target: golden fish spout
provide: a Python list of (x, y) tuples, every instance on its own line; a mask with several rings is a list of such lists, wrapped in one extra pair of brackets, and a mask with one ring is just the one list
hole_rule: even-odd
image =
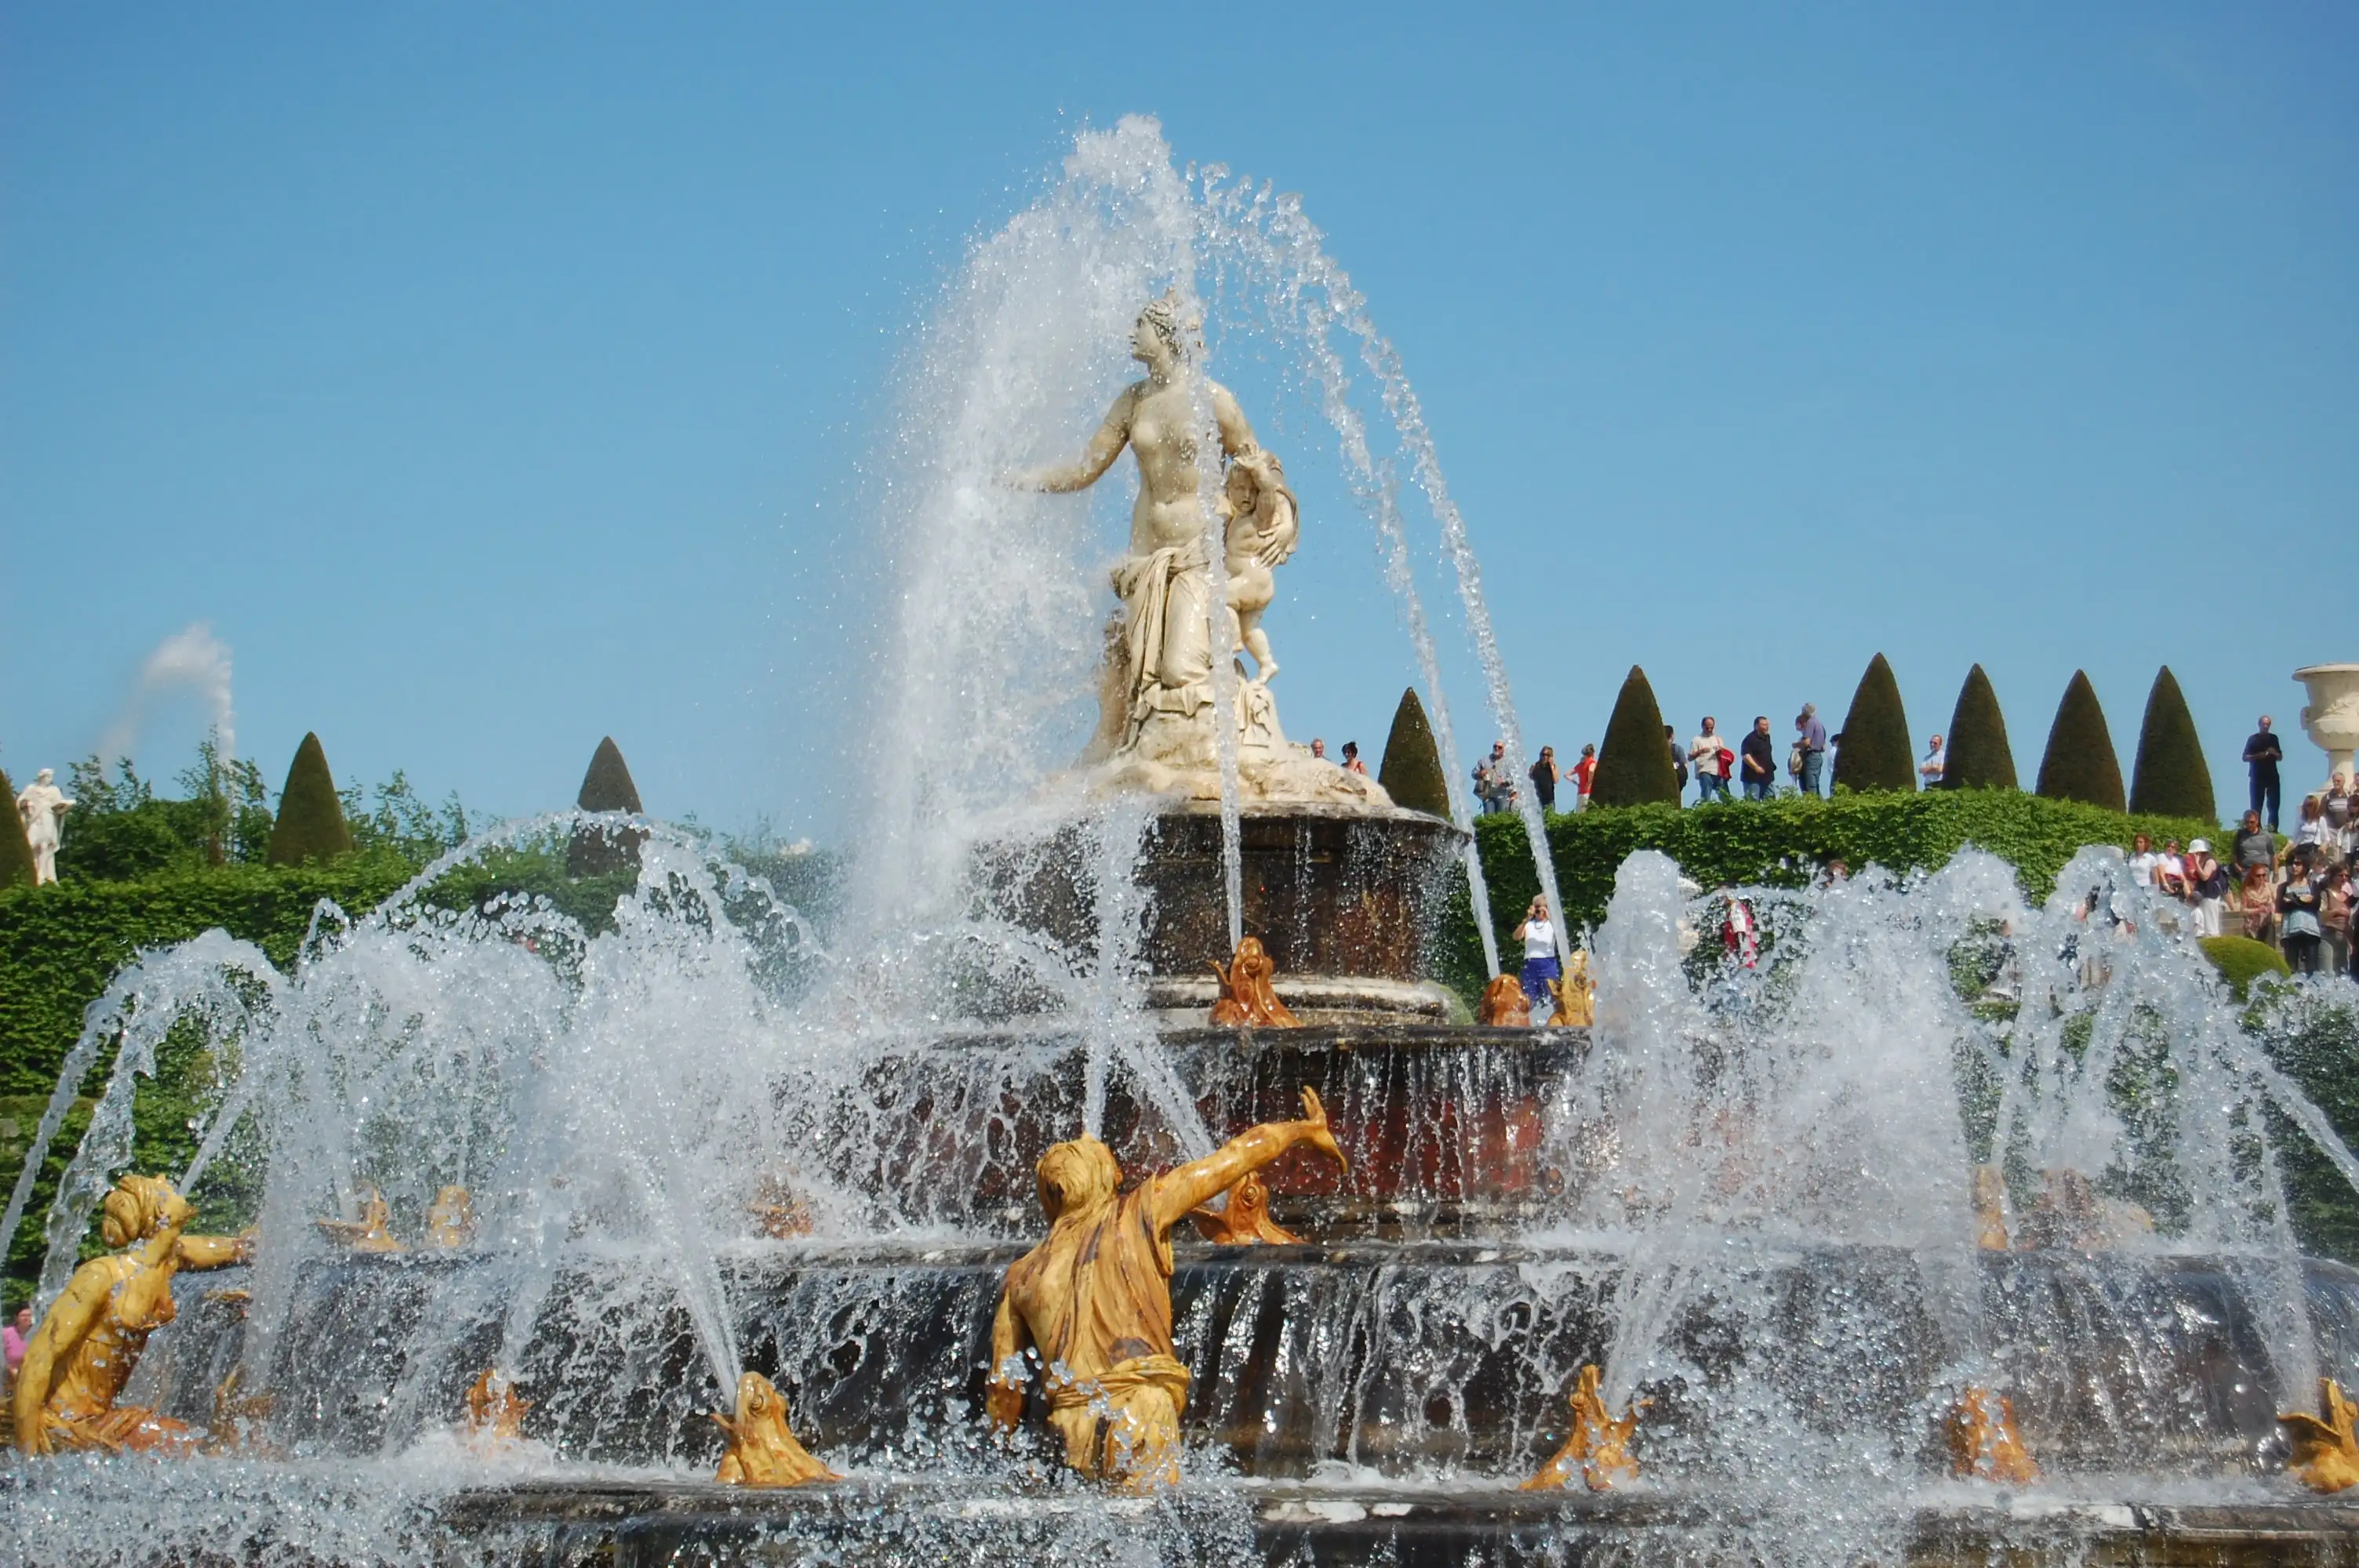
[(723, 1484), (760, 1487), (788, 1487), (844, 1478), (810, 1455), (788, 1430), (786, 1401), (766, 1377), (748, 1371), (739, 1379), (734, 1416), (712, 1411), (712, 1418), (724, 1432), (725, 1451), (715, 1477)]
[(2038, 1481), (2041, 1473), (2020, 1440), (2009, 1397), (1975, 1386), (1965, 1389), (1947, 1418), (1945, 1428), (1955, 1476), (2025, 1487)]
[(464, 1397), (466, 1411), (465, 1429), (471, 1442), (501, 1447), (522, 1441), (521, 1421), (533, 1405), (517, 1398), (512, 1381), (489, 1367), (483, 1371)]
[(2313, 1491), (2329, 1494), (2341, 1492), (2359, 1483), (2359, 1441), (2354, 1441), (2354, 1405), (2332, 1379), (2321, 1379), (2321, 1402), (2325, 1420), (2298, 1411), (2277, 1415), (2291, 1448), (2288, 1471)]
[(1556, 1454), (1517, 1489), (1537, 1491), (1566, 1488), (1577, 1476), (1590, 1491), (1603, 1492), (1636, 1479), (1640, 1468), (1627, 1447), (1637, 1423), (1638, 1412), (1651, 1401), (1636, 1400), (1621, 1416), (1614, 1416), (1601, 1397), (1602, 1368), (1593, 1363), (1583, 1366), (1570, 1399), (1574, 1422), (1571, 1434)]

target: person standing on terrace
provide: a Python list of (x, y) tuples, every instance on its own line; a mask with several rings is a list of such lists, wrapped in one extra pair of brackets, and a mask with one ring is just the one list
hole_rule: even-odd
[(1741, 741), (1741, 777), (1745, 797), (1750, 800), (1767, 800), (1774, 795), (1776, 773), (1775, 748), (1768, 717), (1757, 715), (1753, 727)]
[(2279, 765), (2283, 758), (2282, 743), (2272, 729), (2273, 719), (2267, 714), (2259, 717), (2257, 731), (2249, 738), (2242, 754), (2249, 768), (2251, 810), (2257, 815), (2265, 811), (2267, 824), (2273, 833), (2279, 826), (2280, 795)]

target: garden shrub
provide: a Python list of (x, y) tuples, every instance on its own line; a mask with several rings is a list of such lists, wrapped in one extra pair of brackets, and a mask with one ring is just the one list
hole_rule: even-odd
[(1593, 779), (1592, 805), (1631, 806), (1658, 803), (1675, 806), (1680, 798), (1680, 782), (1673, 769), (1659, 706), (1642, 668), (1635, 665), (1629, 670), (1612, 711)]
[(0, 806), (5, 806), (6, 821), (0, 825), (0, 889), (34, 885), (35, 869), (27, 839), (16, 807), (16, 790), (4, 770), (0, 770)]
[(2130, 805), (2133, 811), (2216, 820), (2218, 816), (2212, 784), (2189, 707), (2172, 673), (2166, 665), (2158, 673), (2146, 708), (2133, 773)]
[(291, 763), (268, 844), (267, 862), (281, 867), (329, 860), (352, 852), (354, 845), (325, 756), (316, 734), (307, 732)]
[(1397, 806), (1449, 819), (1451, 816), (1446, 777), (1437, 743), (1419, 697), (1413, 687), (1405, 689), (1392, 723), (1379, 768), (1378, 782)]
[[(635, 829), (584, 826), (573, 831), (565, 869), (575, 877), (601, 877), (636, 871), (642, 835)], [(637, 815), (643, 812), (640, 797), (618, 746), (610, 736), (603, 738), (587, 770), (576, 802), (580, 809), (590, 812), (624, 812)]]
[(2017, 789), (2019, 784), (2004, 719), (1991, 682), (1978, 662), (1972, 666), (1962, 687), (1947, 735), (1945, 763), (1940, 787), (1951, 789)]
[(2098, 698), (2084, 672), (2076, 670), (2059, 706), (2040, 767), (2036, 794), (2048, 799), (2078, 802), (2121, 813), (2127, 808), (2116, 752)]
[(1856, 793), (1916, 791), (1917, 778), (1910, 733), (1897, 681), (1886, 657), (1880, 652), (1873, 657), (1857, 687), (1843, 726), (1835, 761), (1833, 787)]
[(2199, 945), (2205, 957), (2214, 965), (2239, 1000), (2246, 998), (2252, 981), (2265, 975), (2290, 976), (2290, 968), (2277, 951), (2264, 942), (2244, 936), (2223, 935), (2200, 939)]

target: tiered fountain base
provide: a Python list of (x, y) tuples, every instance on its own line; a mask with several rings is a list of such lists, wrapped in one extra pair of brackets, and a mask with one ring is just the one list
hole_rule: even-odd
[[(1159, 1501), (1111, 1501), (1062, 1490), (989, 1490), (961, 1481), (851, 1481), (835, 1487), (754, 1495), (709, 1484), (647, 1483), (489, 1488), (455, 1498), (443, 1515), (453, 1535), (474, 1544), (495, 1543), (548, 1568), (672, 1568), (713, 1563), (1080, 1562), (1092, 1554), (1075, 1547), (1096, 1537), (1114, 1560), (1302, 1565), (1383, 1563), (1397, 1568), (1579, 1568), (1583, 1564), (1778, 1562), (1777, 1537), (1791, 1525), (1769, 1510), (1671, 1494), (1527, 1493), (1377, 1485), (1219, 1487)], [(1895, 1514), (1883, 1563), (1934, 1565), (2068, 1563), (2086, 1568), (2320, 1568), (2359, 1562), (2359, 1507), (2265, 1498), (2228, 1506), (2000, 1496), (1933, 1500)]]

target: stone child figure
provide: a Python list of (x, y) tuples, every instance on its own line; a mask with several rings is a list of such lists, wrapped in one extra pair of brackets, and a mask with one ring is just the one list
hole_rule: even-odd
[(1170, 1231), (1201, 1205), (1303, 1143), (1344, 1162), (1314, 1091), (1303, 1089), (1303, 1120), (1256, 1125), (1211, 1155), (1117, 1193), (1123, 1175), (1108, 1147), (1090, 1136), (1052, 1146), (1037, 1165), (1041, 1202), (1052, 1226), (1049, 1237), (1009, 1268), (994, 1325), (987, 1405), (994, 1425), (1013, 1432), (1023, 1417), (1028, 1376), (1023, 1352), (1033, 1349), (1043, 1370), (1049, 1421), (1063, 1439), (1067, 1460), (1077, 1470), (1138, 1492), (1178, 1484), (1180, 1426), (1190, 1375), (1173, 1353)]
[(181, 1268), (206, 1270), (250, 1260), (252, 1245), (246, 1238), (190, 1237), (181, 1234), (195, 1213), (190, 1205), (160, 1178), (125, 1174), (103, 1201), (103, 1235), (113, 1254), (80, 1265), (27, 1345), (15, 1390), (12, 1412), (17, 1446), (27, 1454), (70, 1450), (188, 1452), (199, 1435), (184, 1424), (146, 1408), (115, 1406), (154, 1329), (174, 1320), (171, 1278)]
[(62, 816), (77, 804), (55, 786), (53, 769), (39, 769), (35, 781), (18, 794), (16, 803), (33, 859), (36, 886), (57, 882), (55, 857), (61, 841)]
[(1299, 536), (1299, 512), (1276, 455), (1258, 449), (1237, 456), (1229, 468), (1222, 504), (1224, 516), (1226, 600), (1234, 621), (1231, 645), (1241, 646), (1255, 658), (1258, 680), (1266, 684), (1278, 671), (1260, 619), (1274, 599), (1275, 582), (1272, 569), (1290, 558)]

